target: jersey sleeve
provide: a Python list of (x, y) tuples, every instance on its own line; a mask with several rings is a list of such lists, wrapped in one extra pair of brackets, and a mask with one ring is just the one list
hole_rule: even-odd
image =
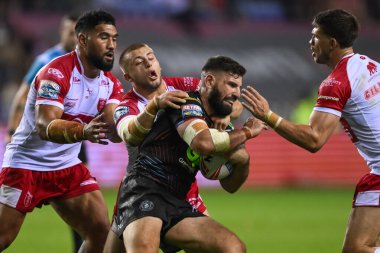
[(66, 73), (64, 68), (61, 64), (53, 62), (43, 67), (35, 79), (34, 85), (37, 91), (37, 105), (41, 104), (54, 105), (63, 109), (64, 98), (69, 90), (70, 84), (69, 86), (70, 73)]
[(165, 82), (169, 85), (174, 87), (179, 90), (188, 91), (197, 91), (200, 84), (200, 79), (193, 77), (164, 77)]
[(336, 116), (341, 116), (341, 113), (344, 107), (351, 95), (351, 91), (350, 82), (348, 78), (345, 66), (341, 66), (341, 67), (337, 69), (327, 78), (322, 82), (319, 88), (317, 102), (314, 109), (320, 111), (324, 111), (332, 113), (338, 115)]
[(194, 119), (198, 118), (199, 119), (205, 120), (205, 113), (203, 108), (199, 100), (195, 98), (190, 96), (190, 97), (186, 98), (186, 103), (182, 105), (180, 109), (174, 110), (176, 109), (169, 109), (168, 112), (169, 116), (171, 120), (175, 125), (177, 127), (187, 121), (187, 120)]
[(116, 108), (114, 114), (114, 121), (116, 126), (118, 127), (118, 125), (122, 120), (127, 118), (131, 116), (135, 116), (139, 114), (140, 112), (139, 107), (138, 109), (137, 101), (134, 101), (136, 100), (129, 98), (125, 98)]

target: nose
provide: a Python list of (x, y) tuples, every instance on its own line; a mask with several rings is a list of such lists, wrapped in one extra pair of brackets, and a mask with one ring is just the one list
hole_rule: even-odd
[(108, 42), (108, 48), (113, 49), (117, 48), (116, 47), (116, 41), (112, 38), (110, 38)]
[(241, 87), (236, 87), (234, 90), (233, 94), (236, 98), (240, 98), (241, 94)]
[(313, 40), (312, 37), (309, 41), (309, 45), (313, 45)]

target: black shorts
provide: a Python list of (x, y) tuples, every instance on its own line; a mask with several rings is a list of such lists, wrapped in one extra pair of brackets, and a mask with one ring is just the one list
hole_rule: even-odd
[(181, 200), (166, 190), (166, 189), (150, 179), (138, 176), (130, 176), (125, 178), (124, 178), (119, 190), (117, 205), (116, 214), (113, 218), (112, 226), (112, 230), (118, 237), (122, 239), (123, 232), (128, 224), (138, 219), (149, 216), (160, 218), (163, 222), (163, 223), (160, 235), (160, 248), (166, 253), (177, 252), (181, 250), (176, 247), (163, 243), (165, 234), (176, 224), (185, 218), (190, 217), (203, 217), (204, 215), (190, 205), (185, 199)]

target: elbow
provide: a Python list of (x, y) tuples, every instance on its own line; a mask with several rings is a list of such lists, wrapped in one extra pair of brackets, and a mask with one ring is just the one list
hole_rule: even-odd
[(48, 139), (46, 135), (46, 129), (48, 125), (44, 124), (46, 123), (42, 121), (37, 119), (36, 123), (36, 127), (37, 133), (42, 140), (46, 140)]
[(206, 139), (194, 139), (191, 144), (190, 146), (193, 151), (200, 155), (205, 156), (211, 155), (214, 152), (215, 148), (213, 143), (211, 139), (211, 141)]
[(315, 153), (317, 152), (322, 148), (323, 144), (324, 143), (318, 142), (313, 142), (313, 143), (305, 147), (303, 147), (311, 153)]

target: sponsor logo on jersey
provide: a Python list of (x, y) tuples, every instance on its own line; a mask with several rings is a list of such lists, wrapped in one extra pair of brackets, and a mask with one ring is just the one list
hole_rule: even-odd
[(33, 197), (33, 195), (28, 191), (25, 196), (24, 201), (24, 205), (25, 207), (29, 207), (31, 205)]
[(61, 79), (65, 77), (64, 76), (58, 69), (54, 68), (49, 68), (48, 71), (48, 73), (53, 75)]
[(380, 93), (380, 83), (376, 83), (376, 84), (372, 86), (366, 90), (364, 92), (364, 98), (367, 100), (371, 99), (371, 98)]
[(154, 207), (154, 203), (152, 201), (148, 200), (144, 200), (144, 201), (140, 203), (139, 209), (142, 211), (151, 211)]
[(336, 80), (333, 78), (329, 79), (327, 79), (322, 82), (321, 87), (325, 86), (329, 86), (340, 85), (341, 83), (340, 81)]
[(75, 76), (73, 78), (73, 84), (79, 84), (81, 80), (79, 80), (81, 79)]
[(190, 77), (184, 77), (183, 80), (184, 86), (189, 87), (193, 86), (194, 84), (194, 78)]
[(339, 98), (338, 97), (334, 97), (330, 96), (321, 95), (317, 97), (319, 98), (318, 99), (326, 100), (339, 101)]
[(86, 180), (81, 183), (80, 184), (81, 188), (83, 186), (94, 184), (97, 184), (97, 181), (93, 179), (90, 179)]
[(127, 106), (121, 106), (117, 107), (117, 108), (114, 113), (114, 121), (117, 122), (120, 118), (129, 113), (129, 107)]
[(97, 107), (98, 112), (101, 112), (105, 106), (107, 101), (108, 100), (104, 99), (100, 98), (98, 102)]
[(377, 67), (373, 62), (369, 62), (367, 65), (367, 68), (371, 76), (375, 73), (377, 72)]
[(56, 83), (52, 81), (48, 80), (41, 80), (40, 85), (38, 91), (38, 96), (43, 98), (52, 99), (58, 99), (59, 92), (61, 87)]
[(182, 113), (182, 117), (185, 119), (195, 117), (203, 117), (203, 111), (201, 107), (197, 105), (184, 105), (181, 107)]

